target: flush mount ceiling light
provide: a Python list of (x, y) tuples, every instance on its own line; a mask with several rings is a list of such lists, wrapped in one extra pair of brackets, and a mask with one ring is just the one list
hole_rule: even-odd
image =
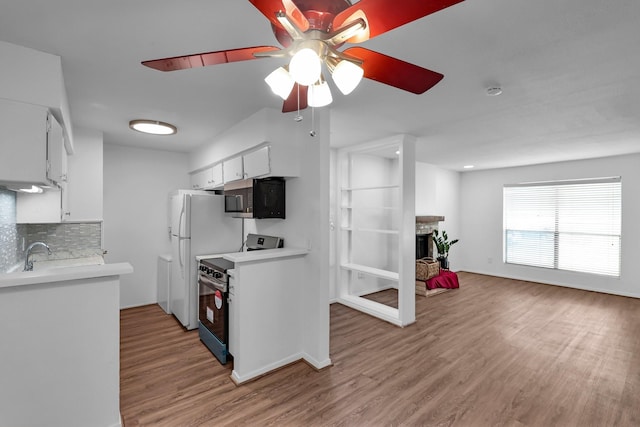
[(493, 86), (495, 87), (490, 87), (486, 89), (486, 94), (489, 96), (498, 96), (502, 94), (502, 88), (497, 86)]
[(177, 133), (177, 129), (175, 126), (168, 123), (159, 121), (142, 119), (138, 119), (136, 120), (132, 120), (128, 123), (130, 128), (139, 132), (156, 135), (172, 135)]
[[(333, 82), (343, 94), (347, 95), (357, 87), (362, 77), (415, 94), (422, 94), (437, 84), (444, 76), (438, 73), (404, 61), (358, 46), (341, 49), (346, 43), (355, 44), (364, 42), (463, 1), (459, 0), (439, 0), (435, 1), (347, 0), (250, 0), (251, 4), (270, 21), (274, 35), (281, 47), (265, 45), (171, 57), (143, 61), (142, 65), (164, 72), (266, 58), (275, 58), (288, 60), (288, 70), (282, 67), (264, 79), (275, 93), (284, 99), (283, 112), (298, 111), (307, 107), (311, 92), (317, 95), (315, 84), (324, 88), (321, 76), (323, 67), (331, 73)], [(226, 16), (240, 26), (248, 20), (241, 16)]]

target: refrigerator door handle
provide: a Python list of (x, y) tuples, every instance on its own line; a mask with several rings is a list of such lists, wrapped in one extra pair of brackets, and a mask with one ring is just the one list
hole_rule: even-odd
[(178, 239), (178, 247), (179, 263), (181, 275), (181, 276), (184, 280), (184, 264), (182, 260), (182, 248), (184, 240), (182, 239)]
[(182, 222), (184, 217), (185, 209), (183, 204), (180, 214), (179, 218), (177, 234), (178, 236), (178, 246), (179, 264), (182, 278), (184, 278), (184, 265), (182, 257), (182, 251), (183, 243), (185, 239), (182, 235)]

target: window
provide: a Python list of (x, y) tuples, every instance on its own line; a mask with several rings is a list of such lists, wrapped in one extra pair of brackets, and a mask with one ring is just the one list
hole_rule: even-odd
[(621, 177), (505, 185), (503, 190), (504, 228), (504, 262), (509, 263), (589, 273), (620, 277), (621, 244)]

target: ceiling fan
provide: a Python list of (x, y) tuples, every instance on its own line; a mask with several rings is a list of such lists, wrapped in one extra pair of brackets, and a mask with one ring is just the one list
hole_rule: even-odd
[(249, 0), (271, 23), (275, 37), (283, 47), (267, 46), (257, 46), (143, 61), (142, 65), (162, 71), (171, 71), (262, 58), (292, 58), (288, 66), (278, 68), (265, 79), (274, 92), (284, 98), (283, 113), (311, 107), (319, 107), (331, 103), (331, 93), (322, 73), (322, 64), (329, 70), (338, 89), (345, 95), (353, 91), (363, 77), (417, 94), (423, 93), (438, 83), (444, 75), (362, 47), (350, 47), (342, 51), (337, 50), (346, 43), (359, 43), (458, 3), (464, 0), (362, 0), (352, 5), (350, 0)]

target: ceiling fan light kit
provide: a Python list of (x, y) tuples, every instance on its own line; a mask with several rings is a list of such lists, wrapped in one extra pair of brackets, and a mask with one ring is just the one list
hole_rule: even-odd
[(269, 86), (274, 93), (279, 96), (284, 100), (286, 100), (290, 94), (294, 86), (295, 81), (287, 70), (283, 67), (279, 67), (279, 68), (275, 70), (266, 77), (265, 81)]
[(320, 58), (316, 52), (310, 48), (305, 47), (296, 52), (290, 62), (289, 67), (290, 73), (294, 80), (301, 85), (308, 86), (314, 84), (319, 80), (322, 69), (321, 68), (321, 62)]
[(275, 37), (284, 47), (259, 46), (143, 61), (143, 65), (162, 71), (170, 71), (263, 58), (291, 58), (288, 68), (280, 67), (264, 79), (272, 91), (284, 99), (283, 112), (299, 111), (309, 106), (327, 105), (332, 101), (330, 88), (322, 76), (322, 64), (328, 69), (336, 86), (345, 95), (350, 94), (364, 77), (415, 94), (421, 94), (435, 85), (443, 78), (441, 74), (362, 47), (351, 47), (342, 51), (338, 50), (346, 43), (360, 43), (463, 1), (463, 0), (362, 0), (354, 4), (347, 0), (248, 0), (270, 21)]
[(364, 69), (358, 65), (348, 60), (340, 60), (333, 70), (332, 75), (333, 81), (341, 92), (345, 95), (349, 94), (358, 86), (364, 75)]
[(328, 83), (323, 79), (317, 83), (310, 86), (309, 88), (307, 102), (309, 107), (323, 107), (330, 104), (333, 100), (331, 92)]

